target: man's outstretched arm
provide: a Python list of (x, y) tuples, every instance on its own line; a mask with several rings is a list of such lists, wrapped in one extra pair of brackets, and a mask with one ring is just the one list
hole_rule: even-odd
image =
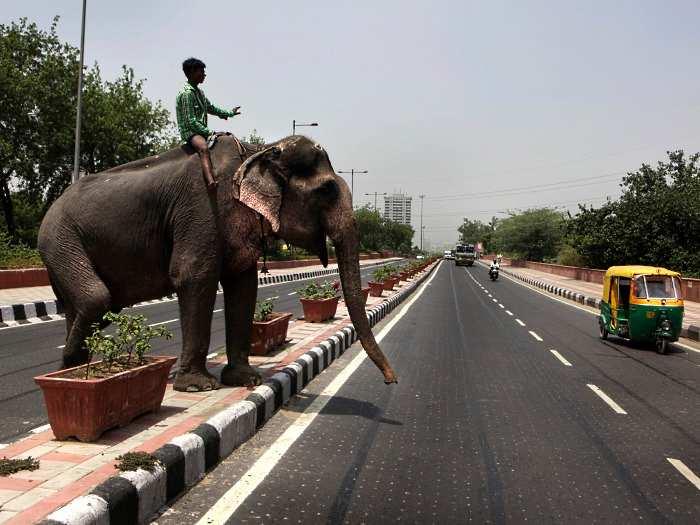
[(239, 114), (239, 112), (235, 110), (230, 111), (222, 109), (218, 107), (213, 104), (207, 99), (206, 104), (207, 102), (207, 112), (216, 116), (223, 119), (227, 119), (228, 117), (232, 117)]

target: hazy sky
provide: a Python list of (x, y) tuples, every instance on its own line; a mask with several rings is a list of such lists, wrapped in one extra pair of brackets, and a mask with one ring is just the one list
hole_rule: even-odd
[[(463, 216), (485, 220), (511, 210), (554, 204), (576, 210), (576, 202), (602, 203), (606, 195), (617, 197), (621, 173), (664, 158), (666, 149), (700, 150), (699, 69), (695, 61), (699, 44), (699, 2), (603, 1), (357, 1), (235, 2), (231, 1), (123, 0), (116, 2), (87, 0), (86, 63), (98, 62), (106, 79), (115, 77), (123, 63), (134, 68), (138, 77), (146, 78), (145, 94), (161, 101), (174, 113), (174, 98), (184, 79), (180, 65), (184, 58), (197, 55), (207, 63), (206, 93), (217, 105), (242, 105), (243, 116), (226, 122), (212, 117), (212, 127), (246, 136), (254, 127), (269, 141), (291, 134), (291, 121), (319, 121), (319, 127), (300, 129), (326, 147), (336, 170), (367, 169), (369, 174), (355, 176), (355, 202), (373, 202), (363, 193), (403, 191), (414, 197), (413, 225), (418, 231), (421, 193), (425, 194), (424, 209), (425, 241), (437, 247), (457, 239), (456, 227)], [(60, 14), (59, 35), (78, 46), (81, 0), (4, 1), (0, 22), (4, 23), (25, 16), (46, 28), (55, 14)]]

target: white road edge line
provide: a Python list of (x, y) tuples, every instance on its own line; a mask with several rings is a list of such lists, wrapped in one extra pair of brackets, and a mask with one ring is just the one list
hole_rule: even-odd
[(567, 366), (571, 367), (572, 366), (570, 362), (563, 357), (558, 351), (554, 349), (550, 349), (550, 352), (561, 362), (566, 366)]
[[(287, 451), (304, 432), (343, 385), (364, 361), (368, 355), (361, 350), (352, 360), (287, 429), (228, 491), (197, 521), (197, 525), (216, 525), (226, 523), (245, 500), (264, 480)], [(381, 341), (422, 294), (438, 272), (442, 262), (440, 262), (432, 275), (401, 310), (397, 314), (380, 332), (376, 337), (377, 342)]]
[(298, 293), (295, 291), (290, 293), (289, 292), (288, 296), (296, 295)]
[(593, 384), (586, 384), (593, 392), (610, 406), (616, 413), (621, 414), (627, 414), (627, 412), (619, 405), (614, 401), (598, 387)]
[(669, 458), (665, 458), (692, 484), (700, 491), (700, 478), (681, 461), (677, 459)]
[(524, 322), (517, 318), (515, 319), (518, 324), (523, 327), (527, 326), (526, 325)]
[(39, 427), (33, 429), (29, 431), (30, 433), (37, 434), (45, 431), (51, 429), (50, 424), (46, 424)]
[(537, 333), (533, 331), (529, 331), (529, 333), (532, 337), (538, 341), (542, 342), (543, 340)]

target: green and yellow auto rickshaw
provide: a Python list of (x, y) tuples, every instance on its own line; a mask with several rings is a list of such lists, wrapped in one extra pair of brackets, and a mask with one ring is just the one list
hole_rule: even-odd
[(600, 304), (599, 327), (601, 339), (607, 339), (609, 333), (637, 343), (654, 343), (657, 352), (663, 354), (667, 352), (668, 343), (677, 341), (681, 332), (684, 308), (680, 277), (679, 273), (658, 267), (642, 266), (613, 266), (608, 269), (604, 278), (602, 299)]

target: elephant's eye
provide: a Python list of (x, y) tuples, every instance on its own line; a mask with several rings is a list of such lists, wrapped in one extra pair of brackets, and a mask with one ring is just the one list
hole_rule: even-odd
[(337, 199), (339, 193), (339, 189), (335, 181), (331, 180), (327, 180), (317, 188), (316, 193), (323, 199), (328, 201), (332, 201)]

